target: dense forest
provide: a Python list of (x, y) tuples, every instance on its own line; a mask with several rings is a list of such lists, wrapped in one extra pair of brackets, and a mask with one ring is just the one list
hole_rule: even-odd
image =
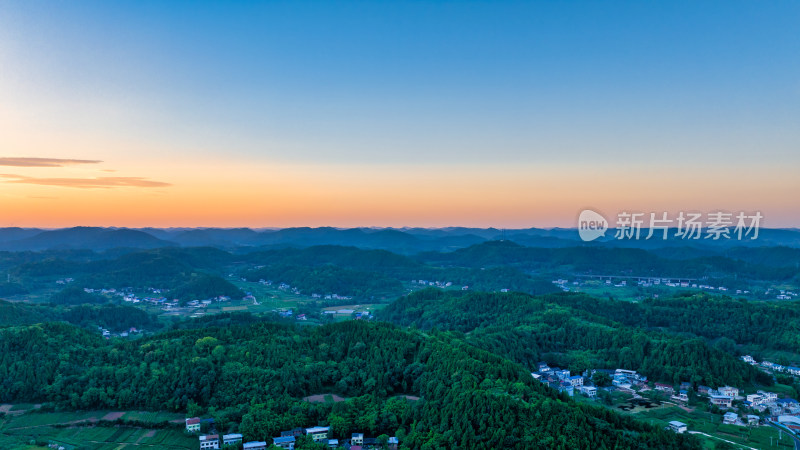
[(704, 338), (731, 352), (746, 353), (758, 356), (767, 350), (781, 350), (796, 353), (800, 347), (800, 301), (756, 302), (724, 296), (713, 296), (706, 294), (680, 294), (673, 297), (649, 298), (635, 304), (577, 294), (559, 294), (546, 297), (547, 301), (569, 308), (582, 317), (603, 318), (629, 326), (668, 331), (685, 335), (689, 334)]
[(553, 300), (565, 297), (561, 295), (536, 297), (519, 293), (450, 293), (431, 289), (410, 294), (389, 305), (378, 314), (379, 318), (401, 325), (424, 329), (451, 330), (475, 346), (506, 357), (532, 368), (536, 362), (542, 360), (580, 372), (589, 369), (623, 368), (640, 371), (652, 380), (677, 384), (682, 381), (714, 386), (727, 384), (741, 386), (753, 383), (772, 384), (770, 377), (738, 359), (733, 355), (708, 345), (702, 338), (691, 338), (624, 325), (588, 314)]
[(162, 328), (162, 324), (153, 316), (138, 308), (124, 305), (103, 305), (99, 306), (91, 305), (63, 306), (28, 304), (0, 300), (0, 327), (9, 326), (35, 324), (49, 322), (67, 322), (87, 329), (96, 330), (98, 326), (113, 331), (125, 331), (131, 328), (152, 331)]
[[(374, 435), (387, 433), (399, 435), (407, 448), (646, 448), (697, 448), (698, 442), (692, 437), (668, 432), (599, 407), (573, 403), (531, 378), (527, 369), (504, 358), (479, 349), (450, 334), (405, 331), (388, 324), (350, 321), (318, 327), (294, 327), (262, 322), (216, 328), (199, 328), (166, 332), (142, 340), (110, 342), (67, 324), (52, 323), (0, 329), (0, 401), (48, 401), (67, 408), (134, 408), (205, 411), (213, 415), (221, 429), (242, 431), (246, 439), (265, 439), (286, 428), (326, 424), (342, 435), (356, 430)], [(300, 400), (305, 395), (333, 392), (350, 398), (345, 402), (333, 404), (313, 404)]]
[(178, 299), (182, 302), (194, 300), (202, 300), (222, 296), (239, 299), (245, 295), (243, 291), (232, 284), (228, 281), (218, 276), (200, 273), (193, 275), (190, 280), (169, 291), (167, 294), (170, 299)]
[(256, 269), (243, 274), (249, 281), (257, 281), (261, 279), (273, 281), (277, 283), (285, 283), (293, 287), (297, 287), (302, 294), (309, 295), (316, 294), (320, 295), (333, 294), (362, 298), (383, 297), (397, 295), (403, 291), (402, 284), (397, 280), (376, 272), (347, 269), (332, 265), (316, 266), (301, 266), (280, 264)]

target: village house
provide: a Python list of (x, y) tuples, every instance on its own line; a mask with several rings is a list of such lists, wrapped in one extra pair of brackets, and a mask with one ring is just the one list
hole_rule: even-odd
[(760, 394), (756, 393), (758, 394), (748, 394), (746, 397), (746, 401), (750, 403), (751, 406), (755, 406), (760, 405), (766, 403), (766, 398)]
[(278, 437), (273, 438), (273, 445), (274, 445), (283, 449), (292, 450), (294, 449), (296, 438), (293, 434), (288, 436), (284, 436)]
[(590, 398), (596, 398), (597, 394), (597, 388), (594, 386), (581, 386), (578, 391)]
[(329, 437), (329, 433), (330, 427), (323, 427), (319, 426), (317, 427), (305, 428), (305, 434), (310, 436), (315, 442), (321, 442), (326, 441)]
[(736, 413), (732, 412), (728, 412), (724, 414), (723, 419), (723, 423), (726, 424), (736, 424), (738, 420), (738, 416)]
[(223, 436), (223, 445), (227, 446), (230, 445), (234, 445), (242, 442), (243, 438), (243, 434), (229, 434)]
[(800, 376), (800, 368), (793, 366), (788, 366), (786, 369), (789, 373), (796, 376)]
[(660, 383), (655, 383), (654, 387), (655, 387), (656, 390), (663, 392), (669, 395), (673, 395), (674, 393), (674, 389), (672, 386)]
[(710, 395), (710, 403), (719, 407), (723, 407), (730, 408), (732, 405), (733, 398), (728, 396), (714, 393)]
[(712, 389), (708, 386), (700, 385), (698, 385), (697, 390), (699, 394), (708, 395), (709, 395)]
[(199, 442), (201, 450), (212, 449), (220, 449), (219, 436), (215, 434), (213, 435), (203, 435), (199, 436)]
[(748, 355), (745, 355), (741, 357), (742, 360), (747, 363), (752, 365), (756, 365), (757, 363), (752, 356)]
[(583, 386), (584, 381), (582, 376), (577, 375), (575, 376), (570, 376), (568, 380), (573, 387), (576, 387)]
[(569, 370), (560, 370), (556, 369), (555, 371), (555, 375), (561, 380), (567, 380), (571, 375)]
[(364, 437), (363, 433), (353, 433), (351, 437), (351, 445), (363, 445), (364, 441)]
[(264, 441), (250, 441), (252, 442), (247, 442), (243, 444), (243, 450), (266, 450), (267, 448), (267, 443)]
[(800, 413), (800, 404), (797, 400), (790, 398), (783, 398), (776, 401), (776, 404), (783, 412), (791, 414), (796, 414)]
[(722, 395), (728, 396), (732, 398), (734, 398), (738, 397), (739, 392), (738, 388), (727, 386), (725, 386), (718, 389), (719, 394)]
[(689, 402), (688, 401), (688, 391), (686, 390), (680, 390), (678, 394), (676, 395), (671, 396), (671, 399), (677, 401), (685, 403)]
[(304, 429), (300, 427), (293, 428), (295, 429), (285, 431), (281, 431), (281, 437), (292, 436), (298, 437), (304, 434)]
[(185, 423), (186, 431), (190, 433), (195, 433), (200, 431), (201, 423), (199, 422), (201, 422), (199, 418), (195, 417), (196, 418), (187, 418), (185, 419)]
[(778, 394), (773, 392), (768, 392), (760, 390), (757, 393), (763, 397), (765, 398), (765, 403), (773, 403), (777, 401), (778, 399)]
[(677, 421), (673, 421), (669, 422), (669, 428), (673, 431), (680, 434), (686, 432), (687, 430), (687, 425), (684, 423)]

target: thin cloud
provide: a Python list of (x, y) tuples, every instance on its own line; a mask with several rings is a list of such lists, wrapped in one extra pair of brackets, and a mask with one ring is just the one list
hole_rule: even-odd
[(87, 164), (97, 164), (103, 162), (99, 160), (64, 159), (52, 158), (24, 157), (0, 157), (0, 166), (27, 167), (61, 167), (70, 165)]
[(8, 179), (5, 183), (31, 184), (38, 185), (67, 187), (89, 189), (103, 188), (104, 189), (122, 187), (140, 187), (144, 188), (165, 187), (172, 186), (172, 184), (164, 182), (151, 180), (141, 177), (107, 177), (85, 178), (41, 178), (29, 177), (13, 174), (0, 174), (0, 177)]

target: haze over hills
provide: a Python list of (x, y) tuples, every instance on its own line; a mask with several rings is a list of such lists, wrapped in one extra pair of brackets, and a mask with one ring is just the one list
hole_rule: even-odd
[[(688, 240), (672, 237), (666, 240), (658, 239), (619, 240), (614, 238), (615, 229), (608, 230), (603, 238), (590, 243), (581, 241), (576, 230), (563, 228), (545, 229), (536, 228), (508, 230), (455, 227), (449, 228), (344, 228), (325, 227), (315, 228), (304, 227), (260, 230), (246, 228), (186, 228), (170, 229), (148, 228), (135, 229), (127, 228), (76, 227), (51, 230), (31, 228), (0, 228), (0, 250), (12, 251), (70, 249), (108, 250), (114, 248), (136, 248), (143, 249), (176, 246), (191, 247), (208, 246), (231, 249), (246, 247), (308, 247), (318, 245), (339, 245), (388, 250), (398, 253), (411, 254), (428, 251), (450, 251), (492, 240), (508, 240), (530, 247), (554, 248), (579, 246), (640, 248), (654, 250), (669, 248), (694, 248), (694, 254), (715, 254), (731, 248), (777, 246), (800, 248), (800, 231), (793, 229), (760, 229), (758, 239), (724, 239), (716, 240), (706, 239)], [(646, 236), (647, 231), (643, 230), (641, 235)]]

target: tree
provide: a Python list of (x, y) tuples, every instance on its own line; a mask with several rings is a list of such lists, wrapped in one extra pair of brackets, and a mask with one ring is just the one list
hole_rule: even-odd
[(612, 385), (612, 380), (609, 374), (601, 371), (595, 371), (592, 378), (592, 382), (598, 387), (606, 387)]
[(205, 411), (202, 407), (192, 400), (189, 400), (187, 406), (187, 415), (190, 417), (197, 417), (203, 415)]

